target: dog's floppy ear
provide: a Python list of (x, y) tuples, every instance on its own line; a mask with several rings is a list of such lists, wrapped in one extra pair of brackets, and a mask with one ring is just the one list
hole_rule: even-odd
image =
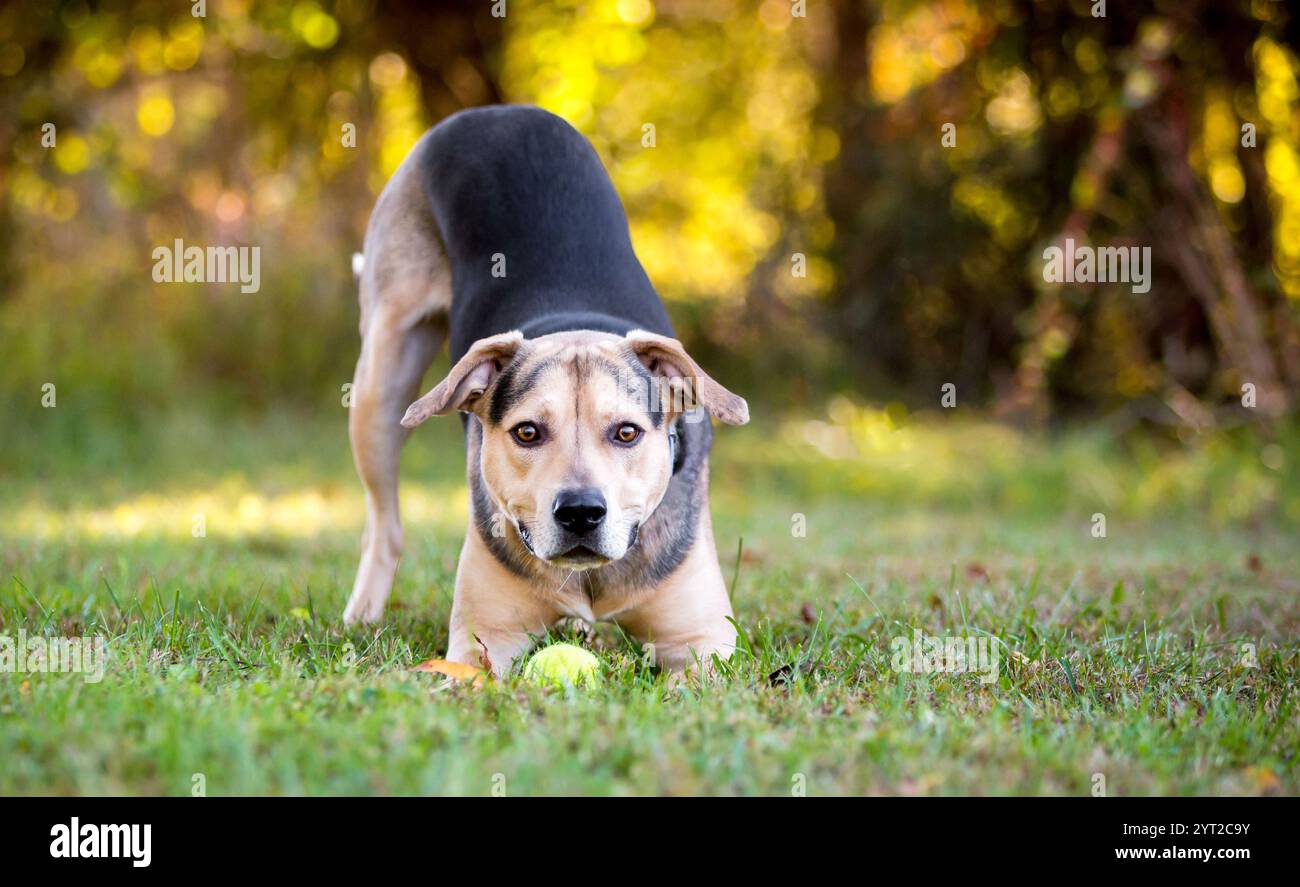
[(470, 411), (507, 364), (512, 360), (524, 341), (523, 335), (517, 330), (478, 340), (474, 343), (443, 380), (427, 393), (410, 405), (401, 421), (402, 427), (413, 428), (434, 415), (441, 415), (453, 411)]
[(742, 425), (750, 421), (747, 402), (712, 379), (687, 353), (678, 340), (640, 330), (627, 333), (626, 339), (632, 351), (644, 366), (654, 375), (668, 379), (677, 391), (685, 390), (688, 407), (698, 404), (706, 409), (710, 415), (727, 424)]

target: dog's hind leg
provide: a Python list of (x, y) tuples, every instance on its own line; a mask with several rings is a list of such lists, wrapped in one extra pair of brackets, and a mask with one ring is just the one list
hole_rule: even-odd
[(420, 380), (446, 337), (441, 325), (426, 320), (405, 328), (380, 312), (372, 318), (372, 329), (366, 334), (354, 378), (353, 399), (349, 420), (349, 431), (355, 465), (365, 488), (366, 524), (362, 542), (362, 553), (354, 587), (343, 616), (346, 623), (375, 621), (380, 617), (392, 586), (403, 543), (398, 501), (399, 455), (409, 431), (399, 424), (406, 407), (418, 396)]
[(398, 503), (399, 454), (409, 432), (399, 424), (406, 409), (419, 394), (421, 379), (446, 338), (446, 314), (451, 302), (451, 273), (440, 239), (415, 175), (415, 150), (390, 181), (376, 205), (367, 232), (361, 284), (362, 348), (354, 376), (349, 428), (354, 461), (366, 494), (366, 522), (361, 558), (353, 590), (343, 615), (346, 624), (379, 620), (391, 590), (402, 548), (403, 536)]

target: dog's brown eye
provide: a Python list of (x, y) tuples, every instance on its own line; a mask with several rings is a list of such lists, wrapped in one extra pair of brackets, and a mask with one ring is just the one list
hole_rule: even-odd
[(537, 426), (530, 423), (522, 423), (512, 429), (511, 433), (520, 444), (529, 445), (537, 443), (541, 439), (541, 434)]
[(614, 433), (615, 440), (619, 443), (627, 445), (636, 442), (642, 434), (642, 429), (635, 425), (630, 423), (625, 423), (618, 426)]

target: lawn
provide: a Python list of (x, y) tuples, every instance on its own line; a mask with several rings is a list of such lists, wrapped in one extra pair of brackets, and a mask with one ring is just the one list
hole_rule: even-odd
[[(1285, 429), (1269, 444), (1238, 431), (1179, 443), (1111, 439), (1098, 429), (1029, 437), (967, 417), (907, 416), (835, 401), (824, 416), (719, 429), (714, 459), (714, 524), (745, 647), (712, 681), (676, 686), (642, 665), (636, 648), (607, 625), (593, 639), (607, 678), (597, 691), (543, 689), (515, 677), (476, 688), (409, 669), (445, 650), (450, 594), (466, 513), (459, 422), (430, 423), (408, 445), (403, 484), (408, 546), (388, 616), (379, 627), (344, 630), (339, 620), (356, 564), (363, 506), (346, 447), (345, 417), (175, 415), (129, 426), (95, 428), (60, 414), (9, 429), (0, 459), (0, 635), (105, 636), (109, 658), (102, 682), (66, 674), (19, 673), (0, 676), (0, 792), (54, 794), (511, 794), (1086, 794), (1297, 793), (1300, 591), (1296, 434)], [(919, 630), (929, 636), (984, 639), (999, 656), (995, 680), (973, 673), (896, 671), (892, 643)]]

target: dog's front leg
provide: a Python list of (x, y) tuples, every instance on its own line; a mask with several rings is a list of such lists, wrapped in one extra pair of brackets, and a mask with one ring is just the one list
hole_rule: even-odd
[(618, 617), (618, 623), (640, 640), (651, 645), (655, 664), (672, 672), (695, 670), (697, 663), (707, 669), (714, 654), (726, 661), (735, 650), (737, 633), (732, 620), (732, 609), (716, 556), (710, 522), (705, 513), (699, 537), (689, 555), (674, 573), (640, 605)]
[(507, 674), (516, 660), (530, 649), (536, 637), (542, 634), (562, 616), (556, 608), (536, 593), (531, 584), (499, 563), (488, 550), (471, 518), (459, 564), (451, 616), (448, 660), (488, 668), (498, 677)]

